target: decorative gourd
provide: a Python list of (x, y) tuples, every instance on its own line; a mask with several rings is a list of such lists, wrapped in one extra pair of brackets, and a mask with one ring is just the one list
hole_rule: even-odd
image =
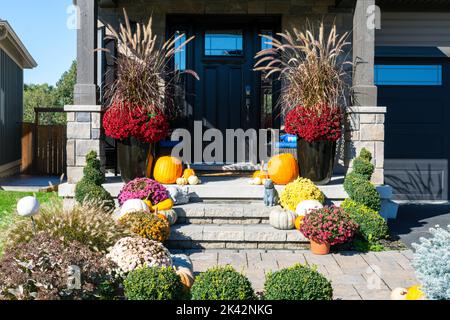
[(196, 176), (192, 176), (188, 178), (188, 181), (190, 185), (197, 185), (201, 183), (200, 179)]
[(254, 178), (250, 181), (251, 186), (252, 185), (262, 185), (263, 183), (262, 184), (262, 179), (258, 177)]
[(187, 164), (187, 169), (185, 169), (182, 177), (186, 179), (188, 179), (192, 176), (196, 176), (195, 170), (191, 169), (189, 164)]
[(323, 204), (316, 200), (306, 200), (299, 203), (296, 209), (296, 214), (299, 216), (306, 216), (310, 211), (323, 208)]
[(260, 170), (255, 171), (252, 177), (254, 178), (252, 179), (260, 178), (262, 180), (268, 179), (269, 177), (268, 173), (265, 171), (264, 170), (264, 162), (262, 162), (260, 168)]
[(181, 177), (182, 178), (178, 178), (176, 181), (176, 184), (182, 186), (188, 185), (189, 183), (187, 178)]
[(165, 156), (159, 158), (156, 163), (153, 174), (156, 181), (163, 184), (175, 184), (178, 178), (180, 178), (182, 175), (183, 168), (181, 160), (177, 158), (169, 156)]
[(157, 212), (162, 216), (169, 222), (171, 226), (175, 224), (178, 218), (177, 215), (176, 211), (172, 209), (173, 210), (166, 210)]
[(406, 296), (408, 292), (408, 290), (404, 288), (395, 288), (391, 293), (391, 300), (406, 300)]
[(280, 207), (277, 207), (271, 211), (269, 218), (270, 224), (275, 228), (281, 230), (289, 230), (294, 229), (295, 225), (295, 221), (296, 215), (293, 211), (284, 210)]
[(174, 204), (173, 200), (170, 198), (167, 199), (153, 206), (152, 207), (151, 212), (155, 212), (156, 211), (160, 212), (161, 211), (170, 210), (173, 208)]
[(275, 184), (281, 185), (285, 185), (295, 180), (299, 175), (299, 170), (297, 162), (293, 155), (288, 153), (284, 154), (280, 154), (275, 156), (271, 158), (268, 164), (268, 174)]
[(300, 230), (304, 217), (305, 216), (297, 216), (295, 219), (295, 229)]
[(191, 270), (187, 268), (183, 267), (179, 267), (176, 271), (177, 275), (180, 277), (182, 283), (188, 291), (193, 286), (195, 279), (193, 274)]
[(127, 214), (135, 212), (142, 212), (140, 211), (150, 212), (149, 206), (143, 200), (137, 199), (130, 199), (132, 200), (127, 200), (123, 205), (120, 211), (120, 213), (117, 219), (120, 219), (127, 215)]
[(149, 210), (151, 210), (153, 206), (152, 202), (150, 201), (152, 200), (147, 199), (145, 200), (143, 200), (146, 205), (148, 206)]
[(39, 212), (40, 205), (38, 200), (34, 197), (30, 196), (22, 198), (18, 201), (17, 206), (17, 212), (20, 216), (25, 217), (32, 217), (38, 214)]
[(425, 300), (425, 294), (422, 292), (421, 287), (422, 286), (416, 285), (409, 288), (408, 288), (406, 296), (406, 300)]

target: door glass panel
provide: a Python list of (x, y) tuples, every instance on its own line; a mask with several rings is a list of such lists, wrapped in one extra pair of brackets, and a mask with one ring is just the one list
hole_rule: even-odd
[(213, 30), (209, 30), (205, 32), (205, 56), (239, 56), (243, 55), (243, 36), (241, 30), (219, 30), (221, 31)]
[[(269, 128), (273, 128), (273, 81), (272, 77), (266, 78), (265, 76), (268, 71), (262, 71), (261, 74), (261, 110), (261, 128), (267, 129)], [(272, 48), (272, 43), (271, 45), (270, 40), (264, 37), (261, 37), (261, 49), (263, 50)], [(262, 30), (261, 35), (272, 36), (273, 32), (270, 30)]]
[(187, 40), (185, 32), (181, 31), (176, 31), (174, 36), (176, 38), (183, 34), (175, 43), (175, 48), (177, 51), (174, 58), (175, 62), (175, 70), (179, 71), (183, 71), (186, 70), (186, 46), (185, 46), (181, 49), (179, 49), (182, 44)]
[(442, 85), (442, 65), (375, 65), (375, 85), (395, 85), (418, 86), (438, 86)]

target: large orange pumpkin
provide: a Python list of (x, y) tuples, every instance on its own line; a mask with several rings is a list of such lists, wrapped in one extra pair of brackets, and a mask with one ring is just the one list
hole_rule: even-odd
[(175, 184), (177, 179), (181, 177), (183, 172), (183, 168), (181, 160), (177, 158), (168, 156), (164, 156), (159, 158), (156, 163), (154, 169), (153, 173), (154, 179), (160, 183), (165, 184)]
[(285, 185), (295, 180), (299, 175), (299, 171), (298, 164), (296, 160), (292, 154), (287, 153), (281, 154), (275, 156), (271, 158), (268, 164), (268, 173), (270, 177), (275, 184), (281, 185)]

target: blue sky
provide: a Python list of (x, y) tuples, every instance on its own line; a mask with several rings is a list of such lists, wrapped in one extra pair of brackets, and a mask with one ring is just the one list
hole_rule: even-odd
[(67, 26), (67, 22), (69, 18), (68, 7), (72, 5), (72, 0), (0, 0), (0, 18), (8, 21), (39, 65), (36, 69), (25, 71), (25, 83), (47, 83), (54, 85), (60, 77), (70, 66), (72, 62), (76, 57), (76, 30), (70, 30)]

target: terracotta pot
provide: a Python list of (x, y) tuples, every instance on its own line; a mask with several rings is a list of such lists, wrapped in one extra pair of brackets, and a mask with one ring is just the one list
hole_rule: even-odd
[(327, 244), (321, 244), (316, 242), (312, 240), (310, 240), (311, 248), (312, 253), (318, 255), (325, 255), (329, 254), (330, 250), (330, 244), (326, 243)]

